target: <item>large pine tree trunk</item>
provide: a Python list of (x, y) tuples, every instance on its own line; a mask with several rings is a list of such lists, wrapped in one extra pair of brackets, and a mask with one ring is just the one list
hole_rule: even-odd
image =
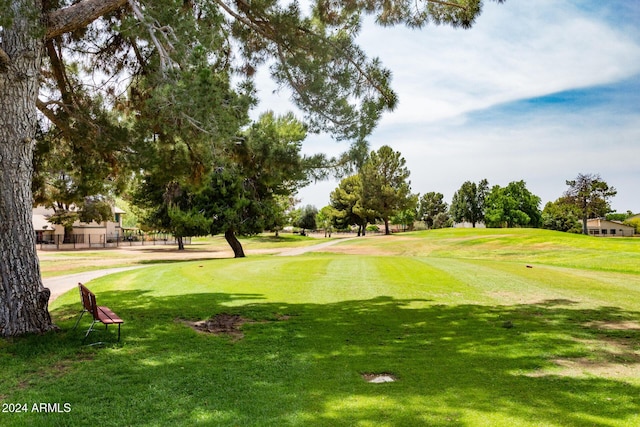
[(43, 41), (37, 37), (38, 17), (25, 18), (25, 11), (35, 7), (41, 9), (38, 1), (18, 1), (11, 3), (17, 9), (25, 6), (17, 15), (12, 28), (4, 28), (2, 46), (10, 61), (0, 68), (0, 336), (15, 336), (30, 332), (41, 333), (53, 328), (47, 307), (49, 292), (42, 285), (35, 243), (35, 234), (32, 222), (32, 198), (31, 185), (33, 170), (32, 159), (35, 142), (34, 138), (37, 121), (36, 110)]
[(245, 255), (241, 244), (235, 235), (235, 232), (230, 227), (225, 233), (225, 238), (228, 243), (232, 249), (234, 253), (234, 258), (240, 258), (245, 257)]

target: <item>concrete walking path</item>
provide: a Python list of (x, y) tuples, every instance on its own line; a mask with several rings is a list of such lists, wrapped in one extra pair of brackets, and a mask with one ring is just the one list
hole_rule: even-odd
[(277, 256), (294, 256), (303, 254), (309, 252), (317, 251), (336, 244), (342, 242), (354, 239), (357, 237), (349, 237), (347, 238), (337, 238), (314, 245), (290, 249), (284, 251), (277, 254)]
[(68, 275), (47, 278), (43, 278), (43, 283), (44, 287), (49, 288), (51, 292), (49, 303), (56, 299), (57, 297), (70, 290), (76, 288), (79, 282), (83, 284), (94, 279), (119, 272), (142, 268), (147, 266), (132, 266), (130, 267), (124, 267), (90, 271)]

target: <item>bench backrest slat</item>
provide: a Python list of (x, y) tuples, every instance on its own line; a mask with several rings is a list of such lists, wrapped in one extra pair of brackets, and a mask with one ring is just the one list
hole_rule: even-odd
[(91, 313), (94, 319), (94, 320), (98, 320), (98, 312), (96, 299), (95, 295), (90, 290), (80, 283), (78, 285), (80, 290), (81, 298), (84, 309)]

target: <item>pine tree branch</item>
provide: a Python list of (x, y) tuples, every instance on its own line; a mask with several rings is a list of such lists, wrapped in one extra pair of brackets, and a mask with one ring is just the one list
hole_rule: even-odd
[(50, 101), (46, 102), (39, 99), (36, 100), (36, 106), (41, 113), (49, 120), (53, 123), (61, 130), (64, 132), (71, 132), (67, 121), (57, 119), (58, 118), (50, 108), (47, 107), (50, 105), (57, 105), (64, 109), (66, 107), (60, 102), (54, 101)]
[(72, 93), (70, 90), (71, 86), (67, 77), (65, 67), (62, 61), (62, 59), (57, 50), (53, 40), (47, 40), (45, 43), (45, 48), (51, 64), (51, 72), (61, 94), (63, 102), (64, 102), (70, 105), (74, 104)]
[(221, 8), (235, 19), (243, 23), (243, 24), (257, 32), (266, 38), (273, 41), (272, 39), (262, 27), (256, 23), (250, 18), (242, 15), (238, 12), (233, 9), (222, 0), (214, 0)]
[[(167, 35), (168, 33), (176, 38), (172, 28), (168, 26), (160, 27), (156, 25), (150, 24), (145, 19), (143, 12), (135, 2), (135, 0), (127, 0), (128, 3), (132, 10), (135, 17), (142, 23), (146, 25), (148, 32), (159, 55), (161, 64), (161, 69), (163, 72), (168, 69), (176, 66), (170, 55), (169, 51), (174, 50), (174, 47)], [(168, 48), (160, 41), (156, 35), (156, 31), (161, 33)]]
[(467, 7), (462, 5), (446, 1), (434, 0), (427, 0), (428, 3), (434, 3), (442, 5), (466, 10), (468, 8)]
[(114, 11), (127, 4), (127, 0), (83, 0), (70, 6), (52, 11), (47, 14), (45, 18), (46, 26), (45, 39), (51, 39), (59, 36), (63, 34), (84, 28), (97, 19), (104, 15)]

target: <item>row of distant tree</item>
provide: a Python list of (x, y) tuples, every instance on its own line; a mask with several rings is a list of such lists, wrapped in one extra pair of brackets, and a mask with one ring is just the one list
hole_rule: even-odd
[[(439, 227), (450, 224), (446, 221), (457, 222), (470, 222), (474, 228), (480, 221), (490, 228), (509, 227), (537, 227), (561, 231), (580, 232), (587, 234), (587, 219), (604, 217), (611, 213), (610, 199), (617, 194), (615, 188), (610, 186), (597, 174), (579, 174), (575, 179), (566, 181), (568, 187), (564, 194), (554, 202), (548, 202), (541, 211), (541, 199), (528, 190), (524, 181), (514, 181), (503, 187), (496, 185), (490, 188), (487, 180), (482, 180), (477, 184), (467, 180), (454, 195), (449, 209), (442, 201), (442, 195), (429, 193), (422, 198), (418, 217), (430, 227)], [(623, 221), (633, 213), (618, 215)], [(435, 198), (441, 203), (432, 203)]]
[(485, 178), (477, 183), (466, 180), (455, 193), (449, 206), (442, 193), (429, 192), (421, 196), (410, 192), (409, 172), (404, 165), (404, 159), (388, 147), (383, 147), (377, 152), (373, 152), (359, 173), (344, 178), (331, 194), (329, 205), (318, 212), (308, 205), (297, 216), (307, 218), (303, 228), (314, 228), (310, 218), (317, 212), (316, 221), (319, 228), (331, 228), (343, 229), (356, 226), (359, 234), (364, 233), (368, 225), (382, 220), (385, 224), (385, 233), (389, 232), (389, 222), (409, 228), (417, 221), (422, 221), (428, 229), (449, 227), (456, 223), (469, 223), (473, 227), (481, 223), (490, 228), (515, 227), (532, 227), (587, 234), (587, 219), (599, 217), (624, 221), (638, 228), (640, 225), (629, 219), (634, 213), (612, 214), (610, 200), (616, 193), (615, 188), (610, 186), (597, 174), (580, 174), (573, 180), (565, 181), (568, 187), (564, 194), (554, 202), (549, 202), (541, 210), (541, 198), (530, 192), (523, 181), (514, 181), (503, 187), (496, 185), (491, 187)]
[[(353, 172), (342, 179), (338, 187), (330, 194), (331, 204), (318, 211), (316, 207), (309, 205), (290, 211), (288, 216), (290, 224), (303, 230), (312, 230), (320, 228), (327, 230), (335, 229), (344, 230), (355, 226), (359, 235), (365, 234), (367, 225), (380, 221), (384, 223), (385, 233), (390, 234), (390, 224), (404, 213), (415, 211), (419, 196), (411, 193), (409, 177), (410, 173), (401, 154), (388, 146), (383, 146), (378, 151), (364, 152), (363, 147), (338, 161), (338, 166), (342, 166), (342, 171)], [(412, 213), (411, 220), (415, 219), (415, 213)], [(344, 163), (350, 163), (347, 168)]]

